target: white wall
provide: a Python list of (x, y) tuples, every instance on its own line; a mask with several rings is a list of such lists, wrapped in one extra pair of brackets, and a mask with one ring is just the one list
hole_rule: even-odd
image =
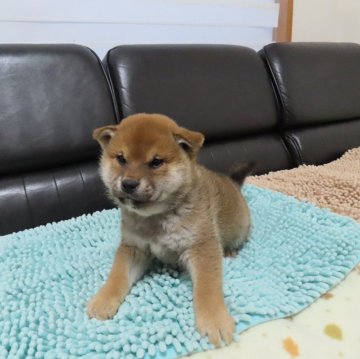
[(347, 42), (356, 42), (360, 43), (360, 0), (294, 0), (293, 32), (292, 41), (314, 41)]
[(342, 40), (360, 43), (360, 0), (344, 0), (341, 2), (339, 2), (341, 16), (340, 19), (341, 25), (339, 29), (339, 38)]
[(278, 6), (273, 0), (56, 0), (0, 0), (0, 43), (79, 43), (91, 47), (102, 56), (109, 48), (121, 44), (150, 43), (215, 43), (240, 44), (258, 49), (272, 41), (272, 28), (277, 26)]

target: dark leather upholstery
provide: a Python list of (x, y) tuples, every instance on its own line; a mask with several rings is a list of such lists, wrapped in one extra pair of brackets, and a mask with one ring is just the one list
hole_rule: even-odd
[(225, 173), (228, 173), (232, 165), (237, 162), (245, 161), (249, 161), (255, 164), (253, 173), (258, 175), (266, 173), (270, 171), (274, 171), (293, 167), (295, 162), (286, 148), (280, 136), (275, 134), (264, 135), (256, 136), (229, 141), (227, 140), (211, 143), (203, 148), (199, 154), (199, 162), (211, 169)]
[[(261, 58), (253, 49), (237, 46), (215, 45), (138, 45), (134, 46), (120, 46), (109, 51), (105, 59), (105, 63), (113, 82), (117, 101), (124, 117), (139, 112), (162, 113), (171, 117), (183, 126), (200, 131), (206, 135), (205, 147), (200, 153), (200, 161), (213, 169), (227, 173), (232, 163), (244, 160), (256, 160), (258, 165), (254, 172), (262, 173), (273, 168), (289, 168), (293, 164), (280, 137), (275, 135), (278, 123), (277, 104), (266, 68)], [(252, 141), (253, 134), (257, 134)]]
[(208, 140), (216, 140), (231, 136), (264, 132), (275, 127), (278, 117), (275, 100), (266, 69), (261, 59), (254, 50), (240, 46), (184, 45), (145, 45), (141, 46), (120, 46), (111, 50), (107, 56), (106, 61), (115, 89), (116, 96), (124, 117), (137, 112), (158, 113), (166, 114), (188, 128), (195, 128), (205, 134)]
[(98, 59), (90, 50), (82, 46), (72, 45), (0, 45), (0, 52), (0, 163), (0, 174), (8, 174), (57, 166), (94, 158), (98, 150), (98, 146), (92, 138), (92, 131), (95, 127), (104, 125), (115, 120), (114, 108), (108, 84)]
[(295, 156), (297, 164), (322, 164), (336, 159), (348, 149), (360, 146), (360, 45), (347, 43), (277, 43), (265, 46), (261, 53), (269, 69), (281, 106), (282, 129), (286, 130), (285, 141), (289, 147), (291, 153)]
[(84, 47), (75, 45), (0, 45), (0, 234), (3, 234), (49, 222), (68, 218), (110, 206), (104, 194), (104, 188), (100, 181), (96, 161), (99, 151), (97, 143), (93, 140), (91, 135), (94, 128), (117, 121), (116, 109), (108, 82), (99, 59), (92, 51)]
[(340, 157), (346, 150), (360, 146), (360, 118), (355, 120), (343, 122), (338, 124), (330, 124), (291, 130), (293, 131), (287, 133), (287, 141), (291, 141), (295, 149), (294, 153), (296, 157), (296, 164), (311, 164), (318, 165), (332, 161)]
[(90, 213), (111, 207), (110, 201), (106, 198), (105, 189), (98, 174), (98, 161), (90, 161), (52, 169), (47, 169), (39, 171), (0, 177), (0, 212), (0, 235), (56, 221), (78, 216), (85, 213)]
[(281, 100), (283, 120), (288, 126), (301, 126), (360, 118), (360, 45), (343, 43), (274, 43), (264, 47), (263, 54), (273, 77), (276, 89)]
[[(153, 45), (121, 46), (111, 50), (105, 59), (105, 65), (111, 78), (107, 77), (97, 56), (89, 49), (75, 45), (0, 45), (0, 235), (110, 207), (111, 203), (106, 197), (98, 172), (97, 158), (100, 150), (90, 136), (95, 127), (118, 122), (120, 118), (138, 112), (160, 112), (172, 117), (184, 126), (201, 131), (206, 135), (206, 143), (199, 156), (200, 162), (215, 170), (227, 172), (232, 164), (239, 161), (256, 161), (255, 175), (287, 168), (303, 163), (319, 164), (336, 159), (346, 150), (360, 145), (360, 46), (353, 44), (294, 44), (273, 44), (266, 46), (260, 55), (248, 48), (234, 46), (208, 45)], [(118, 115), (116, 102), (121, 110)]]

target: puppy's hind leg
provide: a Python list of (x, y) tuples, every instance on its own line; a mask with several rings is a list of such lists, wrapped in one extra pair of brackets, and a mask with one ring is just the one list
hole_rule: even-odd
[(98, 292), (89, 302), (87, 306), (87, 313), (90, 318), (96, 318), (102, 320), (111, 319), (116, 313), (120, 305), (123, 301), (134, 283), (141, 278), (148, 268), (151, 261), (150, 256), (141, 251), (137, 248), (133, 246), (128, 246), (124, 244), (121, 244), (116, 253), (112, 269), (106, 282), (102, 288)]
[(245, 244), (249, 237), (250, 228), (250, 224), (246, 226), (245, 226), (235, 238), (223, 244), (223, 249), (224, 257), (236, 257)]
[(228, 245), (223, 249), (224, 255), (224, 257), (229, 257), (233, 258), (237, 256), (242, 247), (243, 247), (244, 243), (243, 241), (234, 241), (234, 242)]

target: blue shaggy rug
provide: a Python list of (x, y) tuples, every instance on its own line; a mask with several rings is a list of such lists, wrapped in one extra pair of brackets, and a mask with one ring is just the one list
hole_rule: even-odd
[[(135, 285), (113, 320), (103, 322), (86, 318), (86, 302), (104, 282), (110, 270), (115, 250), (119, 243), (119, 215), (117, 210), (109, 210), (0, 237), (0, 358), (149, 358), (171, 358), (212, 348), (207, 339), (200, 337), (194, 326), (194, 315), (192, 307), (192, 286), (188, 275), (159, 265)], [(259, 323), (295, 314), (302, 310), (340, 281), (360, 260), (360, 224), (349, 218), (340, 216), (315, 206), (278, 193), (248, 185), (242, 189), (252, 212), (253, 229), (250, 239), (236, 258), (224, 260), (224, 291), (228, 307), (237, 324), (237, 335), (244, 330)]]

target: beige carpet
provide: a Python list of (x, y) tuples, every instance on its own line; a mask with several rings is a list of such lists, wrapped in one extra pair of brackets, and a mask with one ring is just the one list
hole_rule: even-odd
[(349, 216), (360, 222), (360, 147), (348, 151), (339, 159), (330, 163), (319, 166), (301, 166), (295, 169), (272, 172), (266, 175), (249, 177), (246, 182), (247, 183), (281, 192), (285, 194), (293, 196), (299, 199), (308, 201), (313, 203), (320, 207), (327, 208), (339, 214)]

